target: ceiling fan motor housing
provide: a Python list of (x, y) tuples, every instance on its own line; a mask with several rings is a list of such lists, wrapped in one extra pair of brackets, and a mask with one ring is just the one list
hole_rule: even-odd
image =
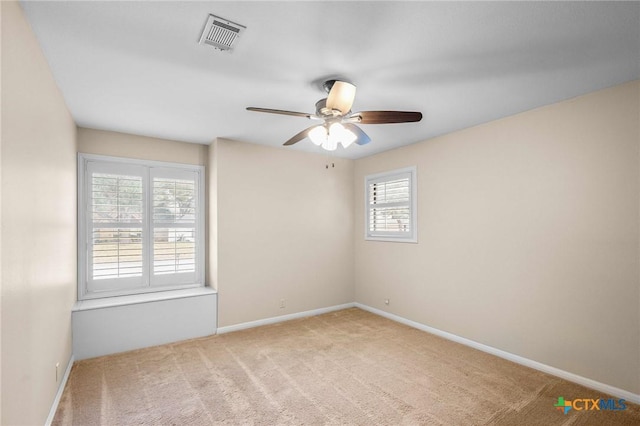
[(320, 99), (315, 105), (316, 107), (316, 114), (321, 117), (326, 118), (337, 117), (343, 114), (339, 110), (331, 109), (326, 106), (327, 98)]

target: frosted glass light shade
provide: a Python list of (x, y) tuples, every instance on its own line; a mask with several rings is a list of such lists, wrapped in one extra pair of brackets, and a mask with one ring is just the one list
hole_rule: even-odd
[(329, 132), (328, 136), (326, 140), (326, 144), (321, 145), (323, 148), (329, 151), (333, 151), (337, 149), (337, 146), (339, 141), (334, 134), (333, 135), (330, 129)]
[(319, 146), (328, 151), (333, 151), (337, 149), (338, 144), (342, 144), (345, 149), (352, 144), (358, 137), (351, 131), (345, 128), (342, 124), (335, 122), (327, 129), (326, 124), (317, 126), (310, 130), (307, 137), (316, 145)]
[(327, 129), (323, 126), (317, 126), (310, 131), (308, 135), (309, 138), (315, 145), (320, 146), (326, 144), (327, 138)]
[(325, 105), (330, 109), (338, 110), (344, 115), (350, 111), (355, 98), (356, 88), (353, 84), (341, 81), (335, 81), (330, 91)]
[(329, 139), (333, 139), (337, 142), (341, 143), (345, 149), (352, 144), (358, 137), (351, 131), (347, 129), (339, 123), (335, 123), (330, 126), (329, 132)]

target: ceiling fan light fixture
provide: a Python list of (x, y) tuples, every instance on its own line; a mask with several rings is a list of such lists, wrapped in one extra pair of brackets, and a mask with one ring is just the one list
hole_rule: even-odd
[(343, 115), (347, 114), (350, 111), (355, 98), (356, 86), (347, 82), (339, 81), (335, 81), (329, 93), (326, 103), (327, 108), (334, 110), (338, 110)]
[(326, 128), (321, 125), (314, 128), (309, 132), (308, 137), (315, 145), (320, 146), (326, 145), (328, 136)]
[(341, 143), (345, 149), (352, 144), (358, 137), (351, 131), (345, 128), (342, 124), (338, 123), (333, 123), (329, 129), (329, 134), (328, 138), (336, 141), (336, 144)]
[(339, 141), (329, 133), (328, 137), (327, 138), (326, 143), (323, 143), (322, 148), (323, 148), (328, 151), (334, 151), (337, 149), (338, 143)]

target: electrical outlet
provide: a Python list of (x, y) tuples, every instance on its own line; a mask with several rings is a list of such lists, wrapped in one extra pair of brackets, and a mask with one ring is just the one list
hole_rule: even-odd
[(280, 299), (280, 306), (278, 307), (282, 308), (285, 308), (286, 305), (284, 297), (283, 299)]
[(59, 364), (60, 366), (59, 362), (55, 364), (55, 373), (56, 383), (58, 382), (59, 378)]
[(390, 301), (389, 299), (385, 299), (384, 301), (385, 305), (389, 305)]

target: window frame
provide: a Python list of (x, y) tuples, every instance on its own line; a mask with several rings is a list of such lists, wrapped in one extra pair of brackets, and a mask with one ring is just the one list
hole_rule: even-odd
[[(410, 166), (408, 167), (367, 175), (364, 178), (364, 199), (365, 211), (364, 230), (365, 232), (364, 239), (370, 241), (414, 243), (418, 243), (417, 222), (417, 166)], [(409, 174), (409, 184), (410, 188), (409, 193), (410, 198), (408, 204), (410, 211), (409, 218), (410, 222), (410, 231), (405, 235), (381, 232), (375, 232), (370, 230), (369, 226), (371, 214), (371, 206), (369, 202), (369, 192), (370, 184), (396, 180)]]
[[(205, 287), (205, 166), (145, 160), (83, 153), (78, 153), (77, 187), (78, 207), (77, 219), (78, 237), (77, 245), (78, 269), (78, 300), (88, 300), (136, 294), (140, 294)], [(123, 285), (116, 288), (96, 291), (89, 288), (89, 274), (91, 270), (89, 263), (90, 252), (89, 232), (92, 228), (90, 209), (90, 198), (87, 192), (92, 189), (88, 180), (92, 177), (89, 168), (109, 171), (117, 174), (119, 170), (140, 169), (143, 173), (143, 208), (144, 213), (141, 226), (146, 232), (146, 241), (143, 237), (143, 247), (142, 252), (143, 260), (142, 285), (134, 287), (127, 286), (125, 280), (122, 281)], [(158, 170), (173, 171), (179, 176), (184, 173), (195, 174), (196, 192), (195, 215), (195, 278), (193, 282), (162, 285), (153, 282), (153, 238), (152, 179)]]

